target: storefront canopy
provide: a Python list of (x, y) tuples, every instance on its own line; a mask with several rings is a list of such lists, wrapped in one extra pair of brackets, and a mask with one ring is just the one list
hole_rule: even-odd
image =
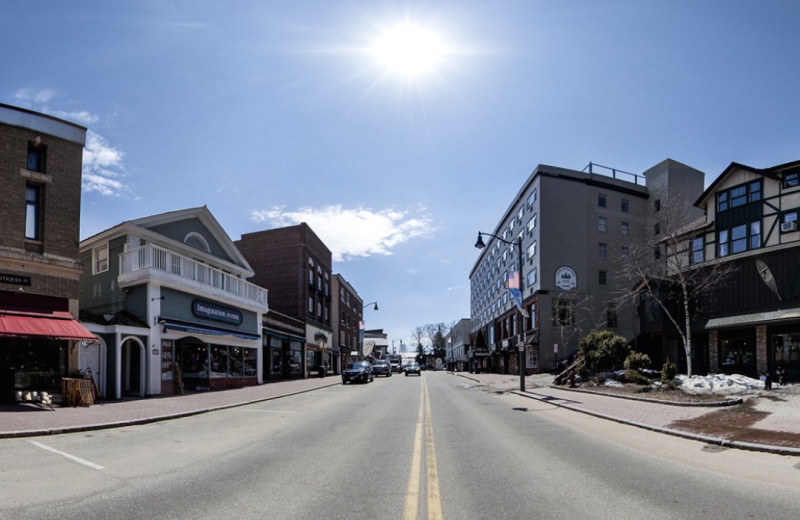
[(247, 340), (256, 340), (261, 339), (259, 335), (210, 327), (207, 327), (202, 325), (185, 323), (169, 320), (164, 320), (163, 323), (165, 331), (175, 331), (186, 332), (192, 334), (199, 334), (219, 336), (228, 335)]
[(28, 312), (22, 312), (0, 309), (0, 336), (46, 338), (64, 340), (74, 340), (97, 341), (96, 337), (73, 318), (69, 312), (55, 311), (46, 313)]

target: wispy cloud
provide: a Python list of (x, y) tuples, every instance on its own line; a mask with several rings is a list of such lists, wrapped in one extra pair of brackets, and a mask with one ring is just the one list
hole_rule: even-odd
[[(105, 196), (116, 196), (128, 190), (128, 186), (121, 180), (125, 175), (123, 159), (125, 153), (110, 145), (104, 137), (91, 130), (87, 130), (86, 141), (83, 153), (82, 188), (86, 192), (96, 192)], [(98, 124), (101, 119), (98, 115), (86, 110), (67, 111), (51, 108), (48, 104), (58, 97), (58, 92), (51, 89), (38, 89), (24, 88), (18, 90), (14, 96), (17, 103), (23, 106), (89, 127)]]
[(290, 212), (281, 207), (264, 210), (252, 211), (251, 216), (256, 223), (267, 222), (275, 226), (295, 225), (303, 222), (307, 223), (331, 250), (334, 261), (345, 261), (352, 258), (376, 255), (391, 255), (397, 246), (414, 238), (430, 235), (434, 230), (430, 218), (424, 215), (424, 210), (417, 210), (413, 216), (408, 212), (390, 209), (376, 211), (371, 209), (363, 208), (347, 209), (338, 204), (319, 208), (301, 208)]
[(87, 131), (86, 143), (83, 153), (83, 190), (87, 192), (97, 192), (102, 195), (111, 196), (119, 195), (128, 188), (119, 178), (124, 177), (123, 152), (109, 145), (103, 137), (91, 131)]

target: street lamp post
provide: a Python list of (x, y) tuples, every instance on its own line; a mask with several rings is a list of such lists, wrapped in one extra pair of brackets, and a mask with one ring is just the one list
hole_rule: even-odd
[[(515, 242), (509, 241), (489, 233), (479, 232), (475, 247), (482, 250), (485, 246), (481, 236), (490, 236), (508, 245), (515, 246), (517, 250), (518, 259), (519, 281), (519, 291), (524, 294), (523, 290), (524, 284), (522, 273), (522, 238), (520, 234)], [(520, 380), (520, 391), (525, 391), (524, 348), (523, 317), (521, 309), (518, 309), (518, 321), (517, 323), (519, 335), (518, 354), (518, 360)]]

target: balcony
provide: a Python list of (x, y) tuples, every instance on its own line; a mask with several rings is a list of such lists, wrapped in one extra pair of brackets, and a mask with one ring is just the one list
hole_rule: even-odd
[(119, 286), (122, 288), (146, 282), (150, 279), (157, 279), (164, 283), (179, 287), (193, 286), (197, 289), (217, 294), (219, 296), (232, 298), (266, 308), (267, 304), (267, 290), (222, 270), (160, 247), (149, 244), (120, 254), (120, 267)]

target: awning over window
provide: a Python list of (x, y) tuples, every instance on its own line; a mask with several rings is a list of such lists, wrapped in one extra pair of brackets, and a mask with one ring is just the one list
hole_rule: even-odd
[(97, 341), (96, 336), (90, 332), (72, 317), (69, 312), (57, 311), (46, 313), (31, 312), (27, 311), (23, 312), (0, 309), (0, 336), (49, 338), (63, 340), (74, 340)]
[(192, 334), (201, 334), (219, 336), (227, 335), (246, 340), (256, 340), (261, 339), (259, 335), (223, 329), (219, 329), (196, 324), (183, 323), (165, 319), (163, 323), (165, 331), (175, 331), (186, 332)]

